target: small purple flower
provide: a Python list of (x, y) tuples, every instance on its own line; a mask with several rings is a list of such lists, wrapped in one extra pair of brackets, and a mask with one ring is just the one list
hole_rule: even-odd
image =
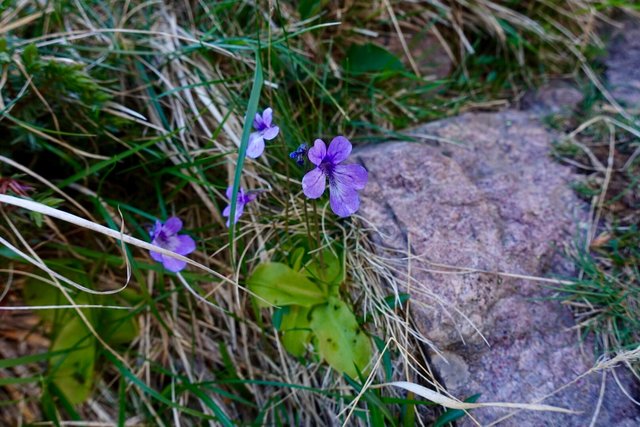
[[(194, 241), (189, 235), (176, 235), (183, 227), (182, 221), (176, 217), (170, 217), (164, 224), (156, 219), (154, 228), (150, 232), (152, 244), (184, 256), (189, 254), (195, 250), (196, 246)], [(154, 251), (150, 251), (151, 256), (156, 262), (161, 262), (168, 271), (174, 272), (178, 272), (182, 270), (186, 267), (186, 262), (169, 257)]]
[(357, 190), (362, 190), (366, 185), (368, 178), (368, 174), (365, 168), (357, 164), (340, 164), (349, 157), (352, 149), (351, 143), (344, 136), (337, 136), (331, 142), (328, 149), (323, 141), (318, 139), (314, 142), (314, 146), (308, 150), (308, 158), (316, 167), (305, 175), (302, 180), (303, 192), (309, 199), (317, 199), (324, 193), (327, 178), (329, 182), (330, 205), (335, 214), (341, 217), (349, 216), (358, 210), (360, 201)]
[(298, 165), (299, 166), (303, 166), (304, 164), (305, 159), (304, 159), (307, 154), (308, 148), (307, 144), (303, 143), (294, 151), (289, 154), (289, 157), (294, 160), (295, 160)]
[[(242, 215), (245, 205), (250, 202), (256, 199), (257, 195), (256, 193), (249, 192), (245, 193), (243, 189), (239, 188), (237, 197), (234, 224), (238, 221), (239, 217)], [(226, 224), (228, 228), (230, 224), (229, 218), (231, 207), (229, 204), (223, 211), (223, 216), (228, 218)], [(233, 186), (229, 186), (226, 191), (226, 195), (229, 200), (231, 200), (233, 190)]]
[(4, 178), (0, 177), (0, 194), (7, 194), (10, 189), (14, 194), (24, 197), (28, 197), (28, 192), (33, 190), (33, 187), (25, 184), (21, 181), (13, 178)]
[(272, 140), (279, 134), (279, 127), (272, 124), (272, 120), (273, 110), (270, 108), (266, 108), (261, 116), (258, 112), (252, 124), (257, 131), (250, 134), (246, 155), (251, 158), (257, 158), (263, 153), (265, 146), (265, 140)]

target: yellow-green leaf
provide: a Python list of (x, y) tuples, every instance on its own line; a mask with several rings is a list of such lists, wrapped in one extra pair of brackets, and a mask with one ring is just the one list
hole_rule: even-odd
[(93, 382), (93, 372), (95, 363), (96, 351), (95, 339), (90, 333), (88, 329), (79, 317), (75, 317), (60, 330), (51, 347), (52, 352), (67, 350), (69, 351), (51, 358), (50, 365), (51, 374), (54, 383), (64, 394), (71, 404), (81, 403), (89, 397)]
[(282, 333), (282, 343), (286, 350), (296, 357), (302, 356), (306, 351), (306, 344), (311, 340), (311, 332), (309, 318), (308, 318), (310, 309), (299, 306), (290, 306), (286, 308), (289, 310), (282, 315), (282, 320), (280, 326)]
[[(327, 296), (320, 287), (303, 274), (295, 271), (285, 264), (272, 262), (260, 264), (254, 271), (247, 281), (249, 289), (257, 295), (271, 304), (277, 306), (297, 305), (308, 307), (323, 303), (327, 300)], [(264, 301), (259, 301), (260, 304), (264, 306)]]
[(331, 366), (338, 371), (355, 378), (359, 371), (366, 374), (366, 369), (371, 359), (372, 353), (370, 340), (358, 324), (355, 316), (346, 303), (337, 298), (331, 297), (327, 304), (313, 308), (310, 325), (317, 339), (318, 350), (321, 356)]

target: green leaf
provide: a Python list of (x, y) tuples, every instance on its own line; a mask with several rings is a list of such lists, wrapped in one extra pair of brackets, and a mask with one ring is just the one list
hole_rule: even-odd
[(358, 324), (355, 316), (346, 303), (332, 296), (327, 304), (317, 307), (312, 311), (310, 326), (317, 338), (317, 343), (320, 354), (333, 368), (354, 378), (358, 377), (358, 370), (364, 373), (372, 355), (370, 340)]
[(375, 73), (394, 71), (400, 71), (404, 70), (404, 66), (398, 58), (386, 49), (375, 44), (369, 43), (362, 45), (353, 44), (349, 47), (343, 65), (346, 70), (354, 74)]
[[(69, 303), (59, 289), (50, 284), (34, 278), (29, 278), (24, 284), (22, 291), (23, 297), (27, 305), (32, 306), (43, 306), (66, 305)], [(63, 322), (71, 314), (69, 309), (43, 309), (36, 312), (44, 321), (51, 323)]]
[[(327, 297), (319, 287), (303, 274), (292, 269), (285, 264), (272, 262), (260, 264), (254, 271), (247, 281), (250, 290), (271, 304), (276, 306), (297, 305), (308, 307), (326, 302)], [(263, 301), (259, 301), (259, 304), (265, 305)]]
[(317, 14), (321, 11), (321, 0), (300, 0), (298, 7), (298, 11), (300, 15), (300, 18), (304, 20), (309, 18)]
[(66, 354), (52, 357), (50, 367), (54, 383), (72, 404), (77, 404), (83, 402), (89, 397), (93, 382), (93, 372), (95, 363), (96, 351), (95, 339), (90, 333), (88, 329), (80, 318), (76, 317), (66, 324), (60, 331), (53, 343), (51, 350), (55, 352), (61, 350), (69, 350)]
[[(257, 111), (263, 82), (263, 72), (260, 57), (260, 51), (256, 50), (255, 55), (256, 63), (254, 77), (251, 91), (247, 107), (243, 129), (234, 176), (230, 206), (230, 214), (229, 218), (234, 218), (237, 206), (237, 198), (239, 190), (241, 177), (250, 135), (252, 131), (252, 123)], [(229, 239), (232, 258), (232, 262), (235, 262), (235, 241), (234, 237), (235, 229), (235, 222), (231, 220), (229, 230)]]
[(298, 247), (291, 251), (289, 256), (289, 260), (288, 264), (291, 266), (293, 270), (298, 271), (302, 268), (302, 264), (305, 253), (305, 249), (302, 247)]
[(138, 325), (131, 313), (123, 310), (105, 310), (100, 319), (100, 323), (103, 327), (105, 331), (103, 337), (108, 343), (114, 345), (131, 343), (138, 335), (139, 331)]
[(341, 258), (328, 249), (326, 249), (321, 252), (322, 259), (318, 256), (313, 257), (309, 263), (305, 267), (305, 271), (309, 277), (313, 278), (332, 287), (338, 287), (344, 280)]
[(310, 308), (295, 306), (289, 306), (283, 314), (280, 329), (283, 333), (282, 342), (286, 350), (296, 357), (300, 357), (304, 355), (306, 351), (306, 345), (311, 339), (311, 331), (309, 317)]
[(39, 55), (37, 47), (33, 44), (28, 44), (24, 49), (22, 55), (22, 59), (27, 70), (29, 70), (35, 66), (39, 59)]

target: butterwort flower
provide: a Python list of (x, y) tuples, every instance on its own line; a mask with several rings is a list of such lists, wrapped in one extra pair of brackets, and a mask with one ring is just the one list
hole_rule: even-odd
[(262, 115), (256, 113), (253, 126), (257, 131), (250, 134), (246, 155), (251, 158), (257, 158), (263, 153), (265, 146), (265, 140), (272, 140), (279, 134), (279, 127), (272, 124), (272, 119), (273, 111), (270, 107), (264, 110)]
[(328, 149), (323, 141), (318, 139), (314, 142), (314, 146), (309, 149), (308, 158), (316, 167), (305, 175), (302, 180), (303, 192), (309, 199), (316, 199), (322, 196), (325, 190), (327, 179), (329, 183), (330, 205), (334, 213), (341, 217), (349, 216), (357, 211), (360, 203), (358, 191), (364, 188), (368, 179), (368, 174), (365, 168), (357, 164), (340, 164), (348, 158), (352, 150), (352, 144), (343, 136), (337, 136), (331, 142)]
[[(182, 229), (183, 225), (182, 221), (176, 217), (170, 217), (164, 224), (156, 219), (154, 228), (150, 232), (151, 239), (153, 244), (162, 248), (176, 253), (180, 255), (187, 255), (194, 251), (196, 247), (193, 239), (187, 235), (178, 235), (177, 233)], [(151, 256), (156, 262), (161, 262), (166, 269), (172, 272), (178, 272), (182, 270), (186, 267), (186, 262), (169, 257), (154, 251), (150, 251)]]
[(307, 144), (303, 143), (294, 151), (289, 154), (289, 157), (294, 160), (295, 160), (299, 167), (304, 165), (304, 159), (307, 154), (308, 148)]
[[(256, 193), (250, 192), (245, 193), (244, 188), (239, 188), (237, 198), (234, 219), (233, 223), (235, 224), (243, 213), (245, 205), (250, 202), (256, 199), (257, 195)], [(228, 218), (226, 224), (228, 228), (230, 225), (230, 220), (229, 220), (231, 208), (230, 203), (223, 211), (223, 216)], [(226, 191), (227, 198), (231, 201), (233, 187), (229, 186)]]

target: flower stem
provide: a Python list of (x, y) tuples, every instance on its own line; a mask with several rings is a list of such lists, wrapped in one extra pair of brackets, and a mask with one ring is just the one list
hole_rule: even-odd
[(325, 270), (324, 259), (323, 254), (321, 248), (322, 247), (321, 242), (321, 233), (319, 220), (317, 210), (317, 204), (316, 200), (313, 200), (313, 210), (315, 226), (316, 236), (316, 240), (318, 260), (320, 268), (320, 279), (324, 282)]

